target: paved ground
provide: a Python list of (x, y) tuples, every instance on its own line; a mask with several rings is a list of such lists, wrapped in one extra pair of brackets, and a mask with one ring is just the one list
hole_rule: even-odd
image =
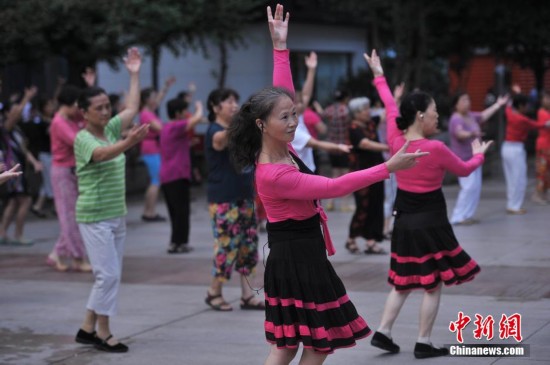
[[(138, 197), (130, 198), (126, 249), (119, 315), (112, 319), (113, 332), (130, 346), (128, 354), (105, 354), (72, 342), (81, 321), (92, 281), (91, 274), (54, 272), (43, 262), (57, 235), (58, 225), (54, 219), (40, 220), (32, 219), (26, 227), (27, 236), (38, 243), (26, 248), (0, 246), (0, 364), (130, 364), (134, 365), (147, 364), (262, 364), (268, 352), (263, 333), (263, 313), (238, 310), (240, 292), (237, 277), (228, 284), (224, 295), (236, 307), (232, 313), (220, 313), (209, 310), (203, 301), (209, 280), (212, 242), (203, 189), (193, 188), (191, 243), (196, 249), (190, 254), (173, 256), (165, 253), (169, 235), (168, 223), (140, 223), (141, 205)], [(536, 206), (527, 200), (525, 216), (507, 216), (504, 212), (504, 185), (497, 176), (485, 181), (479, 213), (480, 225), (457, 227), (455, 231), (464, 248), (481, 264), (482, 272), (474, 281), (462, 286), (445, 288), (432, 339), (439, 344), (457, 344), (456, 335), (447, 329), (460, 310), (474, 319), (476, 313), (495, 318), (495, 338), (499, 333), (498, 322), (502, 314), (521, 313), (521, 329), (524, 343), (530, 346), (530, 356), (519, 358), (477, 357), (450, 357), (426, 360), (434, 364), (550, 364), (550, 238), (550, 206)], [(346, 286), (354, 303), (373, 329), (377, 328), (389, 287), (385, 282), (389, 256), (351, 255), (343, 249), (351, 213), (329, 212), (329, 224), (338, 252), (331, 260)], [(394, 329), (394, 338), (403, 350), (400, 354), (389, 356), (370, 346), (368, 339), (360, 341), (355, 348), (339, 350), (328, 358), (326, 364), (407, 364), (415, 361), (412, 353), (417, 333), (420, 293), (413, 293), (404, 307)], [(465, 343), (477, 344), (516, 343), (513, 339), (488, 341), (473, 339), (474, 325), (470, 324), (464, 332)], [(444, 187), (449, 207), (454, 205), (457, 189), (457, 185)], [(260, 263), (254, 285), (260, 287), (263, 267)], [(266, 235), (261, 235), (261, 243), (266, 243)]]

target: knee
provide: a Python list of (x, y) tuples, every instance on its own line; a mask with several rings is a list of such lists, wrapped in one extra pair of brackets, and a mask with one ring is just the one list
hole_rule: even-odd
[(294, 358), (297, 354), (298, 348), (293, 349), (289, 348), (277, 348), (277, 346), (273, 345), (271, 349), (271, 356), (273, 356), (273, 358), (277, 360), (277, 363), (289, 364)]
[(112, 272), (106, 271), (102, 271), (97, 274), (96, 279), (97, 284), (101, 287), (107, 289), (112, 288), (119, 284), (121, 277), (120, 279), (120, 274), (119, 274)]

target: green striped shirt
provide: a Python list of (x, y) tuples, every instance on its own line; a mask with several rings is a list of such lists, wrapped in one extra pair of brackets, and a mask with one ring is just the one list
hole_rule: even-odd
[(76, 173), (78, 177), (78, 186), (79, 194), (76, 205), (76, 220), (80, 223), (89, 223), (101, 221), (127, 215), (125, 196), (125, 157), (124, 152), (111, 160), (100, 162), (93, 162), (92, 157), (93, 151), (97, 148), (112, 145), (120, 139), (122, 122), (120, 117), (116, 116), (109, 121), (105, 129), (104, 133), (107, 140), (102, 140), (97, 138), (85, 129), (78, 133), (75, 140), (74, 147), (76, 162)]

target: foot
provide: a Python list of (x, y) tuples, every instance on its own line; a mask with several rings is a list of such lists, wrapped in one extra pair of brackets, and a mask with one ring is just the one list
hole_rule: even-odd
[(471, 218), (470, 218), (465, 219), (465, 220), (454, 223), (456, 225), (461, 226), (459, 225), (466, 226), (473, 225), (479, 223), (479, 220), (478, 220)]
[(247, 298), (242, 297), (241, 299), (240, 308), (243, 310), (265, 310), (265, 301), (260, 299), (261, 298), (255, 298), (255, 295), (252, 295)]
[(541, 205), (548, 205), (549, 203), (544, 194), (536, 192), (532, 195), (531, 200), (535, 203)]
[(214, 310), (219, 311), (232, 311), (233, 309), (231, 305), (225, 301), (221, 294), (211, 294), (209, 290), (207, 292), (207, 296), (205, 299), (205, 303), (209, 306)]
[(72, 269), (75, 271), (84, 272), (92, 272), (92, 266), (86, 260), (82, 259), (73, 259), (72, 265)]
[(414, 349), (414, 354), (415, 358), (420, 359), (429, 358), (434, 357), (445, 356), (449, 354), (449, 350), (446, 348), (439, 348), (435, 347), (431, 344), (421, 343), (417, 342)]
[(325, 210), (328, 211), (333, 211), (334, 209), (334, 203), (332, 202), (328, 202), (325, 207)]
[(30, 211), (36, 216), (40, 218), (46, 218), (46, 214), (40, 210), (34, 207), (31, 207)]
[(47, 257), (46, 261), (47, 265), (51, 266), (52, 267), (56, 270), (61, 272), (65, 272), (69, 269), (68, 265), (64, 264), (61, 259), (57, 254), (52, 252)]
[(120, 342), (116, 339), (115, 339), (112, 334), (107, 336), (107, 337), (103, 339), (98, 335), (99, 342), (94, 345), (95, 348), (101, 351), (116, 353), (122, 353), (128, 351), (128, 346)]
[(355, 254), (359, 252), (359, 249), (354, 239), (348, 239), (345, 244), (345, 248), (352, 254)]
[(35, 243), (33, 242), (35, 241), (21, 237), (17, 238), (13, 239), (15, 240), (10, 241), (11, 244), (17, 246), (31, 246)]
[(508, 209), (507, 208), (506, 213), (510, 215), (522, 215), (526, 213), (527, 211), (524, 209), (522, 208), (518, 210)]
[(101, 341), (97, 336), (95, 331), (91, 332), (87, 332), (80, 328), (75, 337), (75, 341), (78, 343), (85, 344), (93, 344), (91, 345), (99, 344)]
[(371, 343), (372, 346), (376, 347), (394, 354), (399, 352), (400, 351), (400, 347), (396, 344), (393, 342), (392, 338), (390, 338), (383, 334), (377, 331), (373, 336)]
[(162, 222), (166, 221), (166, 218), (158, 214), (151, 216), (142, 215), (141, 219), (145, 222)]
[(377, 242), (375, 242), (371, 243), (367, 242), (366, 248), (364, 252), (366, 254), (387, 254), (387, 253), (383, 248), (379, 246)]
[(192, 251), (194, 247), (189, 246), (187, 243), (183, 244), (170, 243), (170, 244), (167, 250), (167, 253), (172, 254), (184, 253), (188, 253)]

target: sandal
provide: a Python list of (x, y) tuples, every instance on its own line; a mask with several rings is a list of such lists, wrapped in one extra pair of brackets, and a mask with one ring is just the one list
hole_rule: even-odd
[(243, 310), (265, 310), (265, 303), (261, 301), (255, 304), (252, 304), (251, 301), (254, 297), (254, 295), (251, 295), (251, 296), (245, 299), (246, 298), (241, 298), (241, 302), (240, 307)]
[(354, 240), (347, 240), (345, 244), (345, 248), (352, 254), (355, 254), (359, 252), (359, 249)]
[[(215, 295), (211, 295), (207, 290), (207, 296), (205, 299), (205, 303), (213, 309), (213, 310), (225, 312), (223, 311), (232, 311), (233, 309), (230, 305), (230, 304), (226, 302), (223, 298), (221, 294)], [(221, 302), (217, 304), (213, 304), (212, 302), (218, 298), (222, 298)]]
[[(376, 245), (371, 246), (367, 246), (367, 247), (364, 251), (365, 254), (377, 254), (384, 255), (388, 253), (384, 250), (384, 249), (380, 247), (375, 244)], [(377, 249), (373, 248), (376, 247), (377, 247)]]

